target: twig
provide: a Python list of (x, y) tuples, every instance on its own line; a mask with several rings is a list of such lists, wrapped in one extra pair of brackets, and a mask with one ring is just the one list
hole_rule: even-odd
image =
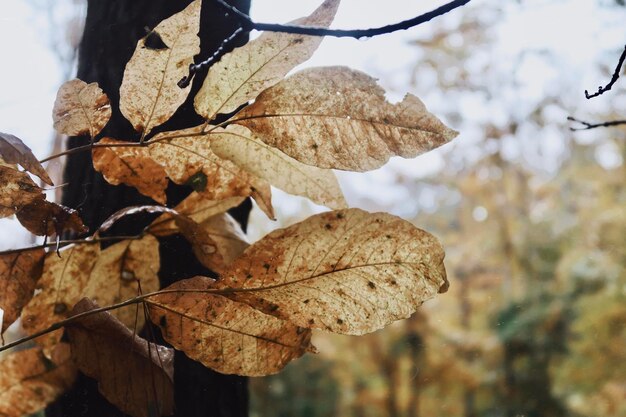
[(626, 44), (624, 50), (619, 58), (618, 63), (615, 69), (611, 79), (609, 83), (605, 86), (600, 86), (597, 92), (593, 94), (589, 94), (587, 90), (585, 90), (585, 97), (588, 99), (599, 96), (607, 91), (611, 90), (611, 89), (618, 79), (620, 75), (621, 68), (623, 64), (626, 59)]
[(233, 289), (178, 289), (174, 290), (170, 289), (166, 289), (140, 295), (116, 304), (98, 308), (80, 313), (69, 317), (53, 324), (47, 328), (34, 333), (30, 335), (16, 340), (8, 344), (0, 346), (0, 352), (7, 350), (27, 342), (71, 324), (80, 319), (91, 315), (116, 309), (135, 304), (146, 302), (150, 304), (149, 298), (162, 294), (175, 293), (210, 293), (225, 294), (232, 293)]
[(217, 61), (224, 53), (226, 48), (239, 34), (243, 32), (243, 28), (239, 27), (228, 37), (224, 39), (216, 51), (207, 59), (197, 64), (189, 64), (189, 74), (181, 79), (177, 84), (181, 88), (185, 88), (189, 85), (193, 78), (196, 73), (209, 67), (213, 63)]
[(11, 250), (0, 251), (0, 256), (15, 253), (23, 252), (36, 249), (40, 249), (51, 247), (55, 247), (58, 245), (62, 247), (72, 244), (91, 244), (109, 241), (120, 240), (136, 240), (141, 239), (144, 235), (134, 235), (132, 236), (111, 236), (88, 239), (61, 240), (50, 243), (43, 242), (43, 244), (25, 248), (9, 249)]
[(440, 16), (466, 4), (472, 0), (454, 0), (431, 11), (407, 20), (393, 24), (375, 28), (346, 30), (340, 29), (330, 29), (322, 27), (279, 24), (256, 22), (249, 16), (223, 0), (214, 0), (216, 4), (220, 6), (233, 15), (239, 21), (240, 27), (227, 38), (223, 40), (219, 48), (206, 60), (198, 64), (189, 64), (189, 74), (177, 83), (180, 88), (187, 87), (197, 72), (208, 67), (222, 56), (227, 45), (234, 40), (236, 36), (244, 31), (256, 30), (316, 36), (347, 37), (357, 38), (372, 37), (408, 29), (429, 21), (436, 17)]
[(592, 123), (580, 120), (570, 116), (566, 119), (580, 124), (585, 127), (570, 127), (570, 130), (573, 131), (588, 130), (597, 128), (602, 127), (612, 127), (620, 125), (626, 125), (626, 120), (616, 120), (604, 122), (596, 123)]
[(318, 27), (267, 23), (256, 22), (252, 20), (250, 16), (238, 10), (238, 9), (222, 0), (213, 0), (228, 12), (233, 14), (240, 22), (241, 26), (244, 30), (252, 30), (277, 32), (318, 36), (345, 37), (359, 38), (366, 37), (371, 37), (391, 33), (400, 30), (405, 30), (429, 21), (436, 17), (440, 16), (449, 12), (470, 2), (472, 0), (453, 0), (431, 11), (410, 19), (393, 24), (375, 28), (347, 30)]

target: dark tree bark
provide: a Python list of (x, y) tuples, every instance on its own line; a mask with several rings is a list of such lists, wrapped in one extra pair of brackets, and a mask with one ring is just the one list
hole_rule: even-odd
[[(78, 78), (88, 82), (97, 82), (110, 98), (114, 114), (100, 137), (107, 136), (123, 140), (138, 140), (138, 135), (119, 111), (119, 91), (125, 66), (134, 51), (136, 43), (162, 20), (181, 10), (189, 4), (191, 0), (89, 0), (85, 29), (79, 51)], [(176, 417), (219, 417), (246, 416), (248, 407), (247, 380), (243, 377), (220, 375), (187, 358), (182, 352), (175, 352), (175, 389)], [(137, 193), (135, 189), (124, 186), (110, 186), (93, 168), (89, 151), (69, 155), (64, 174), (67, 185), (63, 197), (63, 204), (78, 209), (86, 225), (93, 231), (110, 215), (123, 207), (142, 204), (155, 204), (152, 200)], [(72, 417), (76, 416), (109, 417), (123, 415), (98, 394), (96, 382), (82, 374), (73, 388), (47, 409), (46, 415), (53, 417)], [(208, 272), (195, 260), (187, 243), (182, 238), (174, 237), (161, 240), (161, 265), (160, 276), (163, 287), (177, 280)], [(225, 17), (223, 11), (208, 0), (203, 4), (200, 30), (201, 50), (198, 61), (209, 56), (236, 27), (236, 22)], [(193, 109), (193, 96), (200, 86), (205, 74), (197, 74), (190, 98), (161, 130), (177, 129), (194, 126), (202, 122)], [(137, 234), (149, 221), (150, 217), (122, 220), (110, 233), (116, 235)], [(189, 194), (190, 190), (180, 186), (170, 186), (167, 191), (169, 205), (173, 206)], [(247, 202), (232, 213), (245, 229), (251, 203)], [(89, 143), (86, 137), (74, 137), (69, 140), (68, 149)], [(237, 8), (247, 12), (251, 0), (228, 0)], [(232, 45), (241, 45), (248, 39), (246, 34)]]

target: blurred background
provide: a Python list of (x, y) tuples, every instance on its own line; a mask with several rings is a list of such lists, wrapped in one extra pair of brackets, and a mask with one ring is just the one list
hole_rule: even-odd
[[(253, 417), (363, 417), (478, 416), (493, 417), (626, 416), (626, 126), (573, 132), (569, 115), (592, 123), (626, 118), (626, 77), (621, 77), (611, 91), (588, 101), (583, 92), (608, 83), (626, 41), (626, 8), (623, 0), (477, 0), (427, 24), (405, 31), (366, 40), (326, 39), (309, 65), (349, 65), (379, 78), (391, 101), (400, 100), (407, 91), (419, 96), (430, 110), (462, 134), (452, 143), (413, 160), (393, 159), (384, 168), (364, 174), (337, 173), (350, 206), (396, 214), (439, 237), (446, 249), (450, 291), (423, 305), (417, 314), (382, 331), (358, 338), (317, 333), (314, 340), (321, 353), (307, 356), (291, 364), (279, 375), (251, 380)], [(63, 141), (51, 131), (51, 110), (58, 85), (72, 77), (85, 7), (84, 0), (26, 0), (0, 3), (0, 43), (4, 61), (0, 71), (0, 129), (22, 138), (42, 158), (63, 148)], [(444, 1), (343, 1), (333, 28), (365, 28), (394, 22), (426, 12)], [(275, 190), (278, 222), (269, 222), (257, 209), (252, 213), (251, 240), (276, 228), (291, 224), (325, 208)], [(310, 13), (320, 1), (253, 0), (252, 16), (259, 21), (282, 22)], [(0, 250), (33, 244), (14, 221), (5, 218), (0, 221)], [(47, 166), (60, 182), (60, 161)]]

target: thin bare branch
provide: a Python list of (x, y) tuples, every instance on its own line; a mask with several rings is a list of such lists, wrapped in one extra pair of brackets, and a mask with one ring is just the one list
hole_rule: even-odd
[(620, 125), (626, 125), (626, 120), (615, 120), (597, 123), (592, 123), (580, 120), (570, 116), (566, 119), (580, 124), (584, 127), (570, 127), (570, 130), (573, 131), (588, 130), (603, 127), (612, 127)]
[(237, 9), (223, 0), (213, 0), (219, 5), (234, 16), (240, 23), (244, 30), (252, 30), (267, 31), (316, 36), (346, 37), (359, 38), (377, 36), (411, 28), (429, 21), (436, 17), (440, 16), (449, 12), (470, 2), (472, 0), (453, 0), (431, 11), (407, 20), (392, 24), (375, 28), (346, 30), (340, 29), (332, 29), (317, 27), (306, 27), (302, 26), (255, 22), (246, 14)]
[[(611, 79), (609, 83), (605, 86), (600, 86), (597, 92), (593, 94), (589, 94), (587, 90), (585, 90), (585, 97), (588, 99), (601, 95), (607, 91), (609, 91), (617, 81), (620, 75), (622, 65), (626, 59), (626, 44), (622, 53), (618, 61), (618, 63), (615, 69)], [(581, 130), (580, 128), (576, 130)]]

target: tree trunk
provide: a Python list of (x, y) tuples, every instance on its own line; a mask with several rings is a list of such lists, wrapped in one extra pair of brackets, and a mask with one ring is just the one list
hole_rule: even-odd
[[(78, 77), (87, 82), (97, 82), (111, 100), (113, 116), (101, 135), (123, 140), (138, 140), (138, 135), (119, 111), (119, 91), (125, 66), (134, 51), (137, 41), (162, 20), (181, 10), (189, 4), (191, 0), (89, 0), (85, 29), (79, 52)], [(175, 352), (175, 391), (176, 417), (217, 417), (246, 416), (248, 412), (247, 378), (218, 374), (189, 359), (182, 352)], [(81, 217), (92, 232), (111, 214), (124, 207), (143, 204), (155, 204), (152, 200), (137, 193), (134, 188), (109, 185), (93, 168), (89, 151), (69, 155), (64, 173), (66, 186), (62, 203), (80, 211)], [(72, 417), (76, 416), (105, 417), (123, 415), (98, 394), (96, 382), (81, 374), (74, 387), (46, 410), (46, 415), (52, 417)], [(194, 258), (188, 244), (182, 238), (172, 237), (161, 240), (161, 265), (160, 276), (163, 287), (177, 280), (208, 272)], [(204, 2), (202, 10), (200, 34), (201, 40), (201, 52), (197, 60), (207, 58), (236, 27), (213, 2)], [(189, 98), (162, 130), (170, 130), (194, 126), (202, 122), (193, 109), (192, 97), (201, 84), (205, 74), (197, 74)], [(148, 216), (123, 220), (110, 232), (115, 235), (130, 235), (138, 233), (149, 221)], [(191, 191), (185, 187), (171, 185), (167, 191), (169, 206), (175, 205)], [(232, 212), (245, 229), (251, 203), (247, 202)], [(72, 148), (89, 143), (86, 137), (71, 137), (67, 148)], [(229, 0), (236, 8), (248, 12), (250, 0)], [(239, 38), (235, 45), (242, 45), (248, 39), (246, 35)]]

